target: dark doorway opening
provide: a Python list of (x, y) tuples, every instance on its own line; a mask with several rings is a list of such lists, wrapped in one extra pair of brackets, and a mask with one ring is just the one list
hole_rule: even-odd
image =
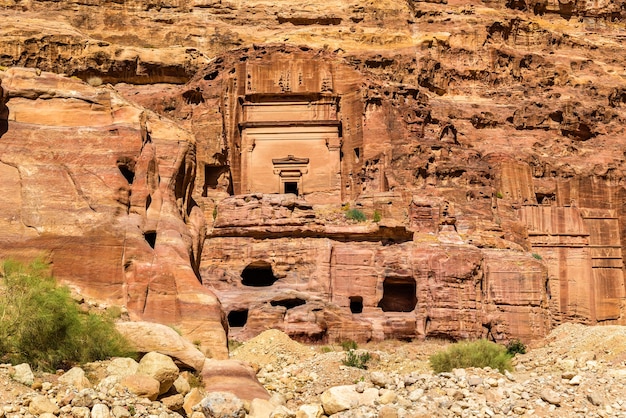
[(350, 309), (351, 313), (355, 314), (359, 314), (362, 313), (363, 309), (363, 298), (359, 296), (353, 296), (349, 298), (350, 300)]
[(243, 286), (262, 287), (272, 286), (278, 279), (274, 275), (270, 264), (263, 261), (258, 261), (250, 264), (245, 268), (241, 274), (242, 282)]
[(269, 303), (273, 306), (282, 306), (286, 308), (287, 309), (291, 309), (298, 306), (304, 305), (306, 302), (305, 300), (298, 298), (286, 298), (288, 299), (274, 300)]
[(144, 237), (146, 241), (151, 247), (151, 248), (155, 248), (156, 241), (157, 235), (156, 231), (149, 231), (144, 233)]
[(296, 182), (285, 182), (284, 185), (284, 193), (289, 193), (297, 195), (299, 194), (298, 185), (298, 183)]
[(386, 278), (383, 284), (383, 297), (378, 305), (384, 312), (409, 312), (415, 309), (417, 303), (416, 290), (416, 284), (414, 279), (410, 278)]
[(228, 316), (227, 316), (229, 327), (235, 328), (236, 327), (243, 327), (246, 325), (248, 318), (248, 310), (247, 309), (234, 311), (229, 312)]

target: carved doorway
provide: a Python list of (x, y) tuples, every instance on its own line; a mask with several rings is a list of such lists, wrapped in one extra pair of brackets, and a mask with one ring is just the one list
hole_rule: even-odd
[(299, 195), (299, 191), (298, 182), (290, 181), (285, 181), (283, 184), (283, 192), (286, 194), (292, 193), (291, 194)]
[(290, 193), (298, 196), (303, 193), (302, 186), (302, 176), (308, 172), (308, 168), (309, 158), (298, 158), (291, 155), (285, 158), (275, 159), (272, 160), (275, 174), (278, 174), (280, 183), (279, 189), (281, 193), (289, 194)]

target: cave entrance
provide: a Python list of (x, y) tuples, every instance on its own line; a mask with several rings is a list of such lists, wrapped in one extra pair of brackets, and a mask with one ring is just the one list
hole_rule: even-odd
[(248, 318), (248, 309), (242, 310), (230, 311), (227, 317), (229, 327), (234, 328), (238, 328), (243, 327), (246, 325)]
[(241, 274), (242, 282), (243, 286), (262, 287), (266, 287), (271, 286), (279, 279), (274, 276), (270, 263), (262, 261), (258, 261), (250, 264), (245, 268)]
[(359, 314), (362, 313), (363, 309), (363, 298), (359, 296), (352, 296), (349, 298), (350, 302), (350, 309), (351, 313), (355, 314)]
[(410, 278), (386, 278), (383, 283), (383, 297), (377, 306), (385, 312), (409, 312), (414, 310), (417, 303), (416, 290), (416, 284), (414, 279)]

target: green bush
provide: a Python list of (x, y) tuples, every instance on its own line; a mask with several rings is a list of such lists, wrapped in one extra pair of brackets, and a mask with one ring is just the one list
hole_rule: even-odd
[(5, 261), (0, 272), (2, 283), (0, 291), (0, 361), (7, 361), (15, 364), (26, 362), (37, 369), (50, 371), (60, 368), (67, 368), (73, 364), (105, 359), (114, 356), (130, 356), (134, 354), (128, 342), (116, 330), (112, 316), (83, 313), (72, 299), (68, 288), (57, 286), (55, 281), (47, 272), (47, 266), (41, 262), (35, 262), (28, 266), (12, 261)]
[(450, 345), (447, 350), (435, 354), (430, 357), (431, 368), (437, 373), (448, 372), (455, 368), (463, 368), (474, 367), (478, 368), (489, 367), (497, 369), (501, 372), (508, 370), (512, 370), (511, 360), (512, 356), (508, 354), (506, 348), (495, 343), (485, 340), (479, 340), (471, 342), (461, 342)]
[(367, 220), (365, 214), (361, 211), (357, 209), (350, 209), (345, 212), (345, 215), (346, 219), (350, 220), (354, 220), (358, 222), (363, 222)]
[(382, 219), (382, 215), (380, 211), (376, 210), (375, 209), (373, 216), (373, 222), (379, 223)]
[(512, 356), (513, 356), (519, 353), (520, 354), (525, 354), (526, 352), (526, 345), (518, 339), (513, 339), (506, 345), (507, 353)]
[(358, 346), (356, 342), (352, 340), (346, 340), (341, 342), (341, 346), (344, 351), (355, 350), (359, 347)]
[(532, 257), (538, 260), (542, 260), (542, 256), (540, 254), (536, 253), (532, 253)]
[(359, 353), (352, 349), (346, 352), (346, 356), (342, 363), (347, 366), (362, 369), (367, 369), (367, 363), (371, 358), (370, 352)]

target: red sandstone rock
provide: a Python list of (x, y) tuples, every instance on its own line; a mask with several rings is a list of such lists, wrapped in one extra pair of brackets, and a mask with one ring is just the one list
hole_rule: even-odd
[(202, 374), (202, 379), (207, 393), (214, 392), (228, 392), (232, 393), (241, 399), (250, 401), (255, 398), (264, 399), (269, 399), (270, 396), (256, 378), (255, 371), (249, 366), (242, 362), (235, 360), (227, 360), (217, 361), (208, 359), (205, 364)]
[(95, 89), (78, 81), (32, 70), (13, 69), (2, 73), (3, 87), (8, 95), (9, 123), (1, 142), (0, 172), (4, 174), (3, 190), (10, 201), (2, 205), (0, 224), (4, 230), (0, 247), (1, 257), (27, 258), (44, 255), (52, 262), (54, 277), (70, 285), (83, 295), (110, 303), (128, 306), (131, 317), (179, 325), (184, 332), (204, 342), (207, 353), (218, 358), (226, 356), (225, 337), (222, 329), (219, 303), (209, 291), (201, 287), (192, 267), (204, 228), (189, 200), (188, 188), (193, 179), (193, 137), (173, 124), (123, 100), (110, 89)]
[[(476, 2), (381, 1), (370, 4), (314, 1), (303, 4), (210, 1), (110, 4), (99, 14), (89, 4), (37, 1), (25, 5), (9, 0), (2, 12), (0, 64), (25, 65), (108, 82), (188, 82), (182, 86), (117, 84), (116, 90), (145, 106), (131, 105), (110, 87), (95, 89), (74, 80), (36, 71), (0, 70), (4, 99), (0, 101), (0, 255), (36, 256), (43, 251), (53, 263), (55, 275), (87, 295), (127, 305), (133, 318), (179, 324), (185, 334), (199, 336), (212, 356), (225, 356), (224, 316), (230, 321), (230, 335), (243, 339), (273, 326), (301, 339), (320, 340), (444, 337), (456, 339), (485, 336), (498, 340), (539, 337), (559, 322), (625, 323), (623, 270), (624, 210), (624, 50), (619, 42), (624, 14), (622, 3)], [(345, 218), (348, 205), (369, 218), (363, 224)], [(53, 24), (43, 18), (49, 14), (63, 17)]]

